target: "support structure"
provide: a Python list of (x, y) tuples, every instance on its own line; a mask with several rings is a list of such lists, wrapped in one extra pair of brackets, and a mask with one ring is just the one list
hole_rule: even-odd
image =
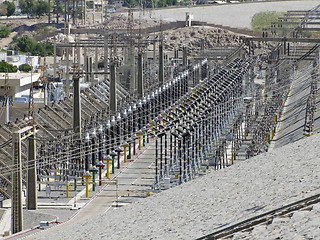
[(116, 67), (116, 63), (113, 59), (110, 65), (110, 73), (111, 77), (110, 82), (110, 96), (109, 100), (110, 110), (111, 115), (115, 115), (117, 112), (117, 108), (116, 91), (116, 85), (117, 79)]
[(137, 95), (138, 99), (142, 99), (144, 97), (143, 80), (143, 57), (142, 52), (139, 52), (138, 55), (138, 74)]
[(164, 82), (164, 57), (163, 48), (163, 44), (162, 40), (159, 44), (159, 68), (158, 77), (159, 85), (162, 85)]
[[(15, 167), (15, 171), (12, 172), (12, 187), (11, 208), (12, 206), (11, 213), (11, 219), (12, 223), (11, 230), (13, 234), (23, 230), (23, 223), (22, 200), (22, 174), (21, 145), (21, 141), (31, 136), (33, 136), (36, 132), (36, 127), (28, 126), (19, 130), (18, 130), (13, 133), (13, 163)], [(30, 197), (30, 201), (32, 201), (32, 198), (35, 197), (34, 193), (35, 189), (34, 182), (36, 180), (32, 180), (30, 192), (31, 192)], [(30, 143), (29, 148), (31, 147), (34, 152), (29, 153), (34, 159), (35, 149), (33, 146), (36, 143)], [(36, 178), (35, 173), (30, 171), (30, 178)], [(33, 201), (33, 205), (37, 202)], [(34, 162), (32, 165), (34, 166)]]
[(37, 208), (37, 187), (36, 166), (36, 146), (35, 135), (31, 135), (28, 139), (29, 144), (28, 145), (28, 167), (27, 196), (27, 209), (32, 210), (36, 210)]

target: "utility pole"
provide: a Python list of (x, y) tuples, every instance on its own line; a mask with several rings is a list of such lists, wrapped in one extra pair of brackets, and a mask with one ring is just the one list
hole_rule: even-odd
[(144, 97), (143, 80), (143, 59), (141, 49), (138, 54), (138, 84), (137, 91), (138, 99), (142, 99)]
[(32, 210), (36, 210), (37, 208), (37, 187), (36, 166), (36, 147), (35, 134), (32, 134), (28, 139), (28, 171), (27, 192), (27, 209)]
[(117, 112), (117, 105), (116, 92), (117, 76), (116, 69), (116, 65), (117, 63), (115, 59), (112, 59), (112, 61), (110, 64), (110, 73), (111, 77), (110, 82), (110, 98), (109, 96), (110, 111), (111, 115), (115, 116)]
[(163, 41), (161, 38), (159, 45), (159, 68), (158, 72), (159, 70), (158, 77), (159, 85), (162, 85), (164, 82), (164, 62), (163, 45)]
[[(12, 182), (11, 213), (11, 219), (12, 223), (11, 230), (13, 234), (19, 232), (23, 230), (23, 221), (22, 198), (22, 171), (21, 148), (21, 141), (32, 136), (33, 140), (36, 130), (34, 126), (28, 126), (13, 132), (13, 161), (14, 167), (11, 178), (12, 178)], [(33, 167), (35, 164), (35, 141), (28, 146), (33, 150), (30, 153), (29, 157), (34, 158), (31, 162)], [(30, 197), (30, 201), (32, 202), (32, 198), (35, 197), (33, 187), (35, 187), (34, 183), (34, 179), (31, 184), (27, 186), (31, 187), (28, 198)], [(28, 172), (29, 176), (32, 179), (35, 177), (33, 169)], [(33, 201), (33, 205), (36, 204), (36, 201)]]

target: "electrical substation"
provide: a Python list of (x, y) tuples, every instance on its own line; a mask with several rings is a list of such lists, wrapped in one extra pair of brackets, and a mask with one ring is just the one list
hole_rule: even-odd
[[(291, 107), (293, 112), (298, 107), (303, 115), (303, 128), (297, 129), (291, 141), (310, 136), (318, 129), (315, 123), (319, 117), (316, 113), (319, 75), (319, 38), (314, 38), (312, 34), (319, 33), (320, 5), (308, 11), (288, 11), (260, 35), (237, 34), (229, 35), (216, 33), (217, 40), (214, 46), (209, 45), (204, 29), (208, 27), (204, 22), (193, 21), (191, 14), (186, 13), (186, 21), (159, 24), (155, 27), (145, 28), (133, 27), (133, 13), (129, 10), (126, 27), (115, 29), (105, 29), (88, 25), (85, 18), (72, 21), (74, 27), (70, 27), (69, 19), (65, 20), (64, 40), (54, 42), (54, 55), (50, 62), (43, 58), (41, 77), (43, 84), (44, 98), (42, 103), (35, 103), (31, 84), (29, 107), (22, 118), (9, 119), (10, 105), (10, 88), (7, 74), (5, 86), (7, 103), (3, 110), (7, 114), (6, 121), (0, 125), (0, 201), (11, 204), (11, 233), (15, 234), (24, 230), (23, 209), (35, 210), (46, 205), (78, 209), (108, 186), (110, 206), (119, 208), (136, 198), (144, 198), (202, 176), (209, 172), (232, 166), (237, 161), (242, 161), (265, 152), (281, 143), (282, 136), (277, 136), (279, 123), (283, 116), (284, 105), (293, 92), (297, 91), (293, 76), (300, 73), (304, 93), (298, 106)], [(169, 45), (170, 39), (166, 38), (167, 31), (177, 31), (181, 29), (204, 32), (196, 47), (187, 44)], [(59, 91), (53, 91), (53, 80), (60, 78), (62, 86)], [(132, 184), (120, 177), (124, 170), (128, 178), (135, 180)]]

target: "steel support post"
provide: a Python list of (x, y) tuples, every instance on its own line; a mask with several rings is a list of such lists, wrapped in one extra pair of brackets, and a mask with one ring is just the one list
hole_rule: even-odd
[(104, 81), (108, 80), (107, 79), (108, 62), (108, 40), (106, 36), (104, 36)]
[(80, 140), (81, 136), (81, 109), (80, 92), (80, 88), (79, 77), (77, 76), (73, 78), (73, 126), (74, 132), (78, 134), (79, 135), (78, 137)]
[(130, 57), (130, 77), (129, 90), (132, 95), (136, 94), (135, 93), (136, 87), (135, 70), (135, 52), (134, 39), (130, 39), (129, 51)]
[[(94, 68), (95, 72), (98, 72), (98, 47), (95, 47), (95, 55)], [(94, 43), (97, 45), (97, 42)]]
[(138, 55), (138, 74), (137, 95), (138, 99), (142, 99), (144, 97), (143, 78), (143, 59), (142, 55), (143, 56), (141, 52), (139, 52)]
[(12, 188), (11, 207), (12, 205), (11, 212), (11, 219), (12, 223), (11, 230), (13, 234), (19, 232), (23, 230), (23, 221), (22, 198), (22, 173), (21, 150), (21, 133), (19, 132), (14, 132), (13, 135), (13, 163), (15, 167), (15, 169), (12, 174)]
[(70, 73), (69, 75), (70, 67), (70, 58), (69, 53), (70, 55), (70, 49), (68, 48), (66, 48), (66, 93), (67, 97), (69, 97), (70, 91)]
[(9, 123), (10, 121), (10, 99), (11, 98), (7, 97), (5, 99), (5, 123)]
[(92, 57), (89, 57), (89, 68), (90, 76), (89, 74), (90, 78), (89, 76), (90, 85), (93, 86), (94, 82), (94, 78), (93, 67), (93, 62)]
[(164, 55), (163, 48), (163, 44), (162, 40), (159, 44), (159, 62), (158, 77), (159, 85), (162, 85), (164, 82)]
[(117, 111), (117, 107), (116, 92), (117, 77), (116, 68), (116, 64), (114, 61), (111, 63), (110, 70), (111, 77), (110, 82), (110, 98), (109, 96), (110, 111), (111, 115), (116, 115)]
[(183, 66), (187, 66), (188, 62), (187, 61), (187, 47), (184, 46), (183, 49)]
[(182, 140), (183, 140), (182, 136), (179, 136), (178, 143), (178, 150), (179, 166), (179, 184), (182, 184), (183, 182), (183, 169), (182, 171), (183, 166), (182, 163), (183, 165), (182, 160)]
[(53, 47), (54, 45), (54, 51), (53, 56), (54, 54), (54, 58), (53, 61), (54, 59), (53, 68), (53, 77), (56, 78), (57, 68), (57, 60), (56, 62), (57, 58), (56, 60), (57, 56), (56, 50), (57, 48), (56, 43), (54, 43)]
[(36, 167), (36, 150), (35, 135), (31, 135), (28, 139), (28, 171), (27, 192), (27, 209), (32, 210), (36, 210), (37, 208), (37, 188)]

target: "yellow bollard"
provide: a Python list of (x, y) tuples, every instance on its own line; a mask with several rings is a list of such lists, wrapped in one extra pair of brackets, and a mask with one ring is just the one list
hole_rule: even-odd
[(89, 182), (88, 184), (89, 180), (89, 176), (85, 176), (86, 182), (86, 198), (90, 197), (89, 196)]
[(69, 184), (66, 184), (66, 190), (67, 192), (66, 197), (69, 198)]
[(129, 147), (129, 144), (126, 142), (122, 144), (122, 146), (124, 149), (124, 163), (128, 162), (127, 161), (127, 147)]
[(107, 159), (107, 174), (106, 175), (107, 179), (110, 179), (110, 161), (112, 161), (112, 159)]
[(146, 195), (146, 197), (150, 197), (150, 192), (147, 192)]
[(232, 164), (234, 164), (234, 153), (232, 153), (232, 157), (231, 158)]
[(85, 182), (86, 184), (86, 198), (90, 197), (89, 196), (89, 178), (91, 178), (91, 175), (89, 171), (86, 171), (83, 176), (86, 180)]
[(142, 143), (141, 145), (142, 142), (142, 139), (140, 135), (139, 134), (138, 140), (139, 138), (139, 150), (141, 150)]
[(112, 161), (112, 157), (109, 155), (107, 156), (102, 160), (106, 162), (107, 170), (106, 176), (109, 180), (110, 178), (110, 161)]
[(274, 137), (274, 129), (272, 129), (272, 140)]

